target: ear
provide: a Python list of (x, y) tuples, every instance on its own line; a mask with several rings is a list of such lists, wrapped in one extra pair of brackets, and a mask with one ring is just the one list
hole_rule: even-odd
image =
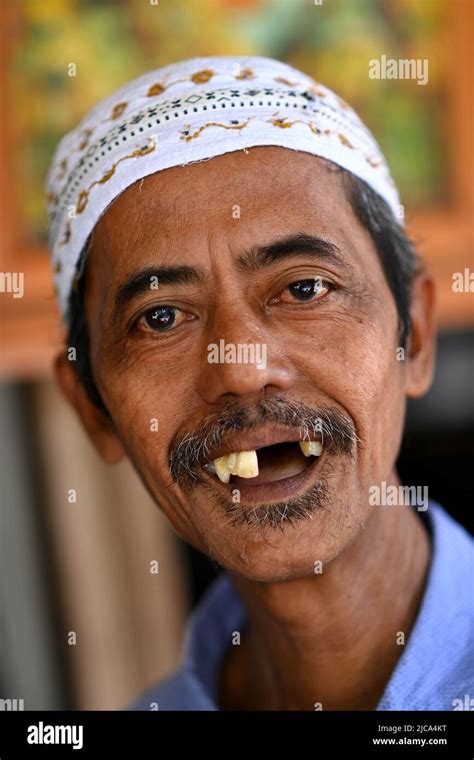
[(97, 451), (106, 462), (111, 463), (118, 462), (125, 454), (124, 450), (113, 425), (106, 415), (97, 408), (89, 398), (72, 364), (67, 358), (64, 353), (60, 353), (56, 358), (54, 365), (56, 379), (64, 396), (75, 410)]
[(406, 390), (407, 396), (411, 398), (416, 398), (425, 394), (428, 390), (432, 382), (434, 368), (436, 337), (436, 287), (432, 275), (426, 272), (421, 272), (415, 276), (412, 287), (410, 312), (412, 328), (407, 348), (408, 360), (408, 370)]

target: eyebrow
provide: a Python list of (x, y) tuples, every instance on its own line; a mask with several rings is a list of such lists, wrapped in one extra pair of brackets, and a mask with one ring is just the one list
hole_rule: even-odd
[[(267, 245), (257, 246), (242, 254), (237, 259), (237, 268), (243, 272), (250, 272), (266, 267), (288, 258), (309, 254), (322, 261), (344, 268), (349, 268), (340, 250), (335, 244), (317, 236), (300, 233), (296, 233), (277, 240)], [(204, 272), (196, 268), (183, 265), (166, 267), (150, 267), (131, 274), (119, 288), (116, 294), (112, 318), (114, 322), (125, 305), (139, 295), (149, 291), (151, 287), (152, 278), (156, 278), (158, 285), (172, 285), (193, 284), (204, 280)]]
[(306, 254), (310, 254), (322, 261), (341, 267), (346, 268), (347, 264), (340, 250), (335, 244), (317, 236), (301, 233), (295, 233), (264, 246), (255, 247), (237, 258), (237, 267), (244, 272), (255, 271), (266, 266), (270, 266), (275, 263), (288, 258), (300, 256)]
[(188, 266), (180, 265), (181, 266), (163, 267), (150, 267), (139, 271), (129, 276), (117, 291), (115, 298), (113, 320), (124, 305), (139, 295), (150, 290), (153, 279), (156, 278), (158, 285), (173, 285), (194, 283), (202, 279), (202, 275), (197, 269)]

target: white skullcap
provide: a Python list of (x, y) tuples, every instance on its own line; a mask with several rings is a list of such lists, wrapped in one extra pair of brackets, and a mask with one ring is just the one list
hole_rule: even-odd
[(397, 217), (400, 200), (381, 151), (372, 135), (349, 106), (330, 90), (287, 64), (264, 57), (218, 57), (191, 59), (163, 67), (137, 78), (97, 104), (85, 117), (79, 125), (62, 139), (57, 147), (47, 179), (48, 206), (50, 215), (50, 244), (57, 295), (62, 313), (66, 317), (68, 300), (81, 252), (96, 223), (112, 201), (129, 186), (140, 179), (161, 170), (256, 146), (279, 146), (304, 152), (330, 160), (362, 179), (385, 200)]

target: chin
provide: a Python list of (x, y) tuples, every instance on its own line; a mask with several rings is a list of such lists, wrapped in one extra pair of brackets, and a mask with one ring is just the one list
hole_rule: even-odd
[[(323, 572), (328, 563), (344, 549), (344, 537), (336, 533), (336, 524), (327, 525), (328, 512), (321, 511), (311, 518), (307, 517), (291, 523), (285, 520), (277, 527), (273, 527), (242, 522), (228, 526), (222, 533), (214, 523), (215, 529), (207, 542), (200, 542), (199, 550), (207, 554), (227, 571), (247, 580), (268, 583), (293, 580), (305, 577), (317, 577)], [(219, 533), (219, 544), (214, 543)], [(331, 535), (330, 542), (327, 535)]]

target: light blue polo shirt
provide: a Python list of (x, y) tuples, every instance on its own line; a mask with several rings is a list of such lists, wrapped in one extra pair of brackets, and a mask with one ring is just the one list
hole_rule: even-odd
[[(430, 524), (432, 536), (432, 557), (424, 594), (414, 626), (376, 710), (439, 710), (474, 709), (474, 583), (474, 546), (470, 535), (437, 504), (431, 501), (425, 514)], [(213, 711), (220, 710), (215, 698), (221, 664), (232, 641), (233, 632), (245, 630), (246, 612), (227, 574), (223, 573), (212, 584), (190, 618), (186, 632), (181, 668), (176, 673), (146, 693), (129, 709), (136, 710), (180, 710)]]

